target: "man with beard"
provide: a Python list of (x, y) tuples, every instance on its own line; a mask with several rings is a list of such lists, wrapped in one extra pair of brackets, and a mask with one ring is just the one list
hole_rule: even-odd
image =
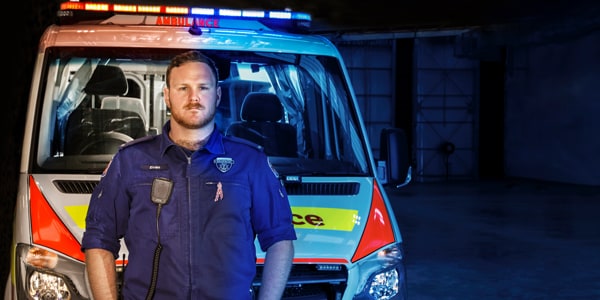
[[(291, 267), (294, 251), (292, 241), (296, 239), (287, 194), (264, 153), (256, 146), (240, 139), (225, 137), (217, 130), (214, 120), (217, 107), (221, 99), (221, 90), (218, 84), (218, 70), (210, 58), (197, 51), (188, 51), (173, 58), (167, 69), (164, 99), (172, 117), (165, 124), (161, 134), (139, 139), (126, 144), (116, 153), (92, 195), (86, 220), (86, 229), (82, 243), (90, 286), (95, 299), (243, 299), (253, 298), (251, 289), (256, 270), (255, 237), (266, 254), (259, 299), (281, 299)], [(121, 291), (117, 291), (115, 260), (119, 255), (121, 237), (124, 239), (129, 254)]]

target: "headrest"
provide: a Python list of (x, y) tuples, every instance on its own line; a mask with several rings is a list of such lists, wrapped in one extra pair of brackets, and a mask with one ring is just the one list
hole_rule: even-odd
[(281, 120), (284, 112), (283, 107), (277, 95), (272, 93), (252, 92), (247, 94), (242, 104), (241, 111), (241, 119), (245, 121), (268, 121), (275, 122)]
[(88, 94), (99, 95), (115, 95), (113, 96), (123, 95), (127, 92), (128, 86), (124, 72), (118, 66), (98, 65), (89, 80), (84, 89), (84, 92)]

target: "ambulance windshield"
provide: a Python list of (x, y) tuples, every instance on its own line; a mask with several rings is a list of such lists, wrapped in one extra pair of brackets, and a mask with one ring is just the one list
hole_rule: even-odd
[[(280, 173), (328, 174), (332, 172), (361, 175), (368, 173), (366, 139), (362, 136), (353, 104), (339, 61), (333, 57), (244, 51), (211, 51), (203, 52), (214, 59), (219, 69), (222, 98), (216, 117), (217, 128), (225, 135), (241, 137), (262, 146)], [(40, 88), (44, 91), (38, 110), (36, 166), (39, 172), (100, 173), (121, 145), (136, 138), (159, 134), (170, 115), (163, 100), (162, 89), (165, 83), (165, 72), (170, 58), (185, 49), (142, 49), (84, 48), (71, 47), (67, 48), (50, 48), (46, 54), (46, 65)]]

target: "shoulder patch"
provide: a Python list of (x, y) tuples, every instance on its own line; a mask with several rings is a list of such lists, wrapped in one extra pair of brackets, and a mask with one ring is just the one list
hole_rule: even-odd
[(108, 163), (104, 170), (103, 171), (101, 175), (101, 177), (104, 177), (106, 174), (112, 162), (112, 158)]

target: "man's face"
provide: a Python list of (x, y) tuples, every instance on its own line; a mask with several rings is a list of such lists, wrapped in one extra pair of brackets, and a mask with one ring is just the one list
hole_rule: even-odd
[(212, 126), (217, 107), (220, 101), (221, 91), (212, 73), (210, 68), (207, 64), (198, 62), (189, 62), (171, 70), (170, 79), (170, 87), (164, 90), (166, 106), (171, 110), (171, 120), (188, 129), (199, 129), (208, 125)]

